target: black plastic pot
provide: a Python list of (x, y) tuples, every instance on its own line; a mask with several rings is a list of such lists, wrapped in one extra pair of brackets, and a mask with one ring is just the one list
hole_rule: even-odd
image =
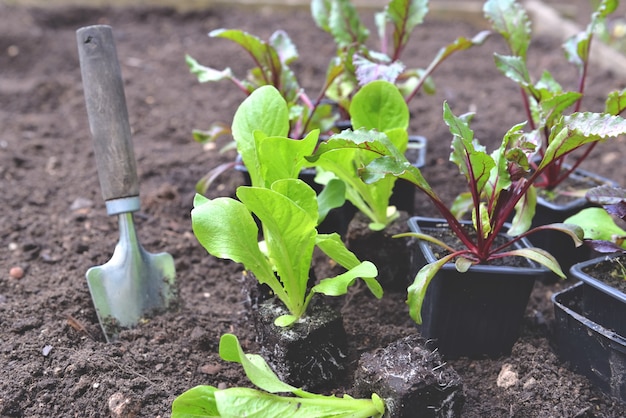
[[(618, 333), (608, 328), (603, 324), (588, 318), (592, 311), (583, 306), (583, 300), (588, 298), (587, 292), (592, 288), (585, 283), (579, 283), (567, 289), (553, 295), (552, 300), (554, 304), (556, 325), (555, 326), (555, 337), (558, 354), (561, 360), (568, 363), (570, 368), (586, 377), (602, 391), (619, 399), (622, 403), (626, 402), (626, 340), (623, 333)], [(601, 304), (595, 309), (606, 309)]]
[[(557, 259), (563, 271), (567, 272), (573, 264), (590, 259), (593, 255), (592, 249), (585, 245), (576, 248), (570, 237), (560, 232), (554, 231), (540, 231), (529, 236), (530, 241), (533, 245), (545, 249)], [(577, 198), (564, 204), (557, 204), (539, 196), (538, 195), (535, 215), (532, 223), (532, 227), (554, 223), (560, 223), (569, 217), (574, 215), (583, 209), (594, 206), (583, 197)], [(616, 182), (582, 169), (577, 169), (570, 176), (574, 179), (587, 184), (586, 189), (604, 184), (618, 186)], [(558, 280), (556, 275), (547, 275), (554, 281)]]
[(589, 319), (611, 329), (621, 335), (626, 335), (626, 294), (598, 279), (592, 276), (592, 272), (586, 273), (584, 270), (604, 262), (608, 262), (623, 255), (618, 253), (606, 256), (599, 257), (576, 264), (571, 268), (570, 273), (571, 277), (580, 280), (586, 284), (582, 293), (582, 307), (588, 315)]
[[(322, 233), (329, 233), (336, 232), (344, 236), (350, 222), (357, 210), (350, 202), (346, 202), (341, 208), (336, 208), (330, 211), (324, 221), (318, 227), (318, 231)], [(397, 209), (412, 214), (414, 214), (415, 188), (412, 184), (402, 181), (396, 181), (390, 201), (390, 205), (396, 206)], [(409, 141), (408, 148), (405, 154), (407, 158), (415, 167), (420, 168), (424, 166), (426, 157), (427, 141), (426, 137), (414, 135), (409, 137)], [(300, 171), (299, 178), (308, 184), (319, 194), (324, 187), (314, 181), (316, 174), (315, 168), (306, 168)], [(235, 169), (244, 175), (244, 184), (250, 185), (251, 181), (249, 173), (243, 162), (239, 154), (236, 161)]]
[[(458, 272), (453, 262), (445, 264), (432, 280), (426, 292), (422, 313), (423, 322), (419, 328), (423, 337), (430, 340), (443, 356), (449, 358), (467, 357), (474, 358), (488, 357), (493, 358), (509, 354), (518, 336), (523, 317), (535, 280), (547, 274), (547, 269), (527, 259), (524, 267), (515, 267), (503, 265), (474, 265), (465, 273)], [(426, 264), (437, 260), (429, 243), (418, 240), (411, 263), (415, 274)], [(428, 229), (449, 227), (444, 219), (414, 217), (409, 220), (409, 226), (412, 231), (428, 233)], [(514, 246), (520, 248), (531, 245), (527, 240), (522, 240)]]

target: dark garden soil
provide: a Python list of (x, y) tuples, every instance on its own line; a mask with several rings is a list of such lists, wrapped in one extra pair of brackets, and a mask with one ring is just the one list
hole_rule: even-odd
[[(247, 352), (259, 350), (245, 305), (241, 267), (206, 255), (191, 232), (190, 215), (195, 182), (209, 169), (234, 157), (205, 149), (191, 139), (192, 128), (207, 128), (214, 120), (228, 123), (243, 96), (229, 83), (199, 85), (183, 63), (186, 51), (206, 65), (231, 68), (241, 76), (251, 61), (228, 41), (209, 39), (206, 34), (217, 27), (242, 28), (265, 38), (278, 27), (288, 30), (302, 54), (295, 70), (313, 96), (334, 50), (329, 37), (314, 26), (307, 10), (218, 8), (183, 14), (167, 9), (93, 9), (79, 8), (27, 9), (0, 5), (0, 388), (0, 415), (6, 417), (166, 417), (175, 396), (200, 383), (224, 387), (248, 384), (239, 367), (220, 360), (217, 353), (219, 337), (226, 332), (237, 334)], [(87, 268), (108, 262), (118, 237), (117, 220), (107, 217), (100, 193), (82, 90), (75, 37), (75, 29), (98, 22), (113, 25), (124, 78), (140, 180), (142, 208), (135, 218), (140, 241), (149, 252), (167, 251), (175, 257), (180, 301), (178, 310), (147, 320), (135, 329), (122, 332), (119, 343), (104, 343), (84, 277)], [(456, 360), (449, 362), (462, 378), (466, 399), (463, 417), (626, 417), (626, 407), (607, 397), (559, 361), (551, 348), (552, 294), (568, 284), (536, 285), (528, 307), (521, 336), (511, 355), (495, 360)], [(434, 97), (419, 97), (411, 103), (413, 131), (430, 139), (424, 175), (448, 202), (461, 189), (457, 169), (448, 161), (449, 135), (441, 120), (442, 100), (447, 100), (455, 113), (478, 111), (473, 124), (477, 136), (490, 148), (515, 123), (524, 120), (515, 87), (494, 69), (492, 51), (504, 52), (503, 44), (495, 37), (479, 48), (457, 55), (440, 68), (435, 79), (440, 89)], [(389, 344), (416, 331), (407, 314), (404, 292), (389, 292), (379, 301), (370, 296), (363, 286), (357, 286), (339, 301), (354, 362), (363, 353)], [(456, 20), (427, 19), (405, 56), (408, 64), (425, 66), (440, 47), (460, 35), (471, 36), (480, 29)], [(575, 87), (575, 71), (566, 68), (556, 40), (541, 35), (531, 48), (530, 61), (560, 74), (559, 79), (568, 88)], [(626, 150), (624, 139), (601, 144), (584, 167), (622, 182), (626, 169), (620, 157)], [(603, 94), (625, 85), (619, 74), (593, 65), (585, 104), (590, 111), (603, 109)], [(232, 173), (210, 192), (210, 196), (233, 196), (241, 175)], [(342, 381), (328, 382), (327, 393), (351, 393), (351, 377), (348, 372)], [(417, 195), (415, 214), (436, 215), (429, 203)]]

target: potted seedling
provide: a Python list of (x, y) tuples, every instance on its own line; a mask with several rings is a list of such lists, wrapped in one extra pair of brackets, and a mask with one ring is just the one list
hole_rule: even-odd
[(601, 186), (588, 191), (586, 196), (592, 203), (603, 206), (603, 208), (587, 208), (567, 220), (581, 226), (585, 233), (585, 242), (595, 251), (604, 255), (575, 264), (571, 269), (571, 276), (581, 283), (554, 295), (553, 299), (555, 307), (557, 349), (561, 358), (575, 370), (586, 376), (602, 390), (612, 395), (621, 401), (626, 403), (626, 327), (624, 320), (626, 313), (626, 231), (616, 224), (615, 218), (623, 223), (626, 219), (626, 190), (619, 187)]
[[(319, 234), (316, 228), (324, 215), (326, 199), (319, 198), (311, 187), (297, 177), (300, 168), (305, 161), (303, 157), (313, 150), (317, 141), (317, 130), (300, 140), (288, 139), (288, 107), (274, 87), (267, 86), (257, 90), (242, 103), (235, 116), (232, 128), (245, 163), (249, 166), (253, 186), (240, 186), (236, 193), (238, 200), (224, 197), (210, 200), (197, 193), (191, 215), (194, 235), (211, 255), (240, 263), (259, 283), (268, 287), (274, 297), (261, 302), (253, 314), (262, 351), (281, 378), (299, 386), (313, 387), (333, 377), (342, 370), (347, 348), (345, 333), (340, 315), (313, 297), (317, 294), (335, 296), (345, 294), (358, 277), (362, 278), (375, 296), (382, 297), (382, 289), (374, 278), (377, 274), (377, 268), (369, 261), (362, 262), (346, 248), (338, 234)], [(314, 248), (319, 249), (347, 271), (335, 277), (324, 278), (317, 283), (310, 283)], [(259, 230), (255, 217), (261, 225), (263, 241), (259, 242)]]
[[(550, 145), (550, 133), (563, 115), (581, 111), (588, 74), (591, 45), (594, 35), (607, 17), (614, 12), (618, 4), (618, 0), (604, 0), (599, 2), (585, 30), (570, 38), (563, 45), (565, 58), (576, 69), (578, 76), (577, 84), (570, 90), (565, 89), (550, 72), (544, 70), (538, 80), (533, 79), (532, 69), (528, 67), (527, 54), (531, 41), (531, 24), (527, 13), (519, 2), (512, 0), (488, 0), (484, 5), (484, 13), (495, 31), (501, 34), (509, 48), (509, 55), (494, 54), (496, 68), (518, 85), (529, 128), (540, 132), (542, 141), (538, 149), (538, 155), (530, 164), (535, 169)], [(537, 207), (532, 226), (560, 222), (590, 204), (584, 197), (584, 190), (604, 184), (616, 185), (613, 181), (583, 170), (579, 167), (592, 152), (597, 141), (582, 148), (570, 158), (565, 155), (552, 162), (535, 181), (534, 186), (537, 190)], [(532, 237), (533, 243), (551, 252), (566, 269), (575, 262), (589, 255), (585, 246), (575, 250), (571, 243), (560, 234), (547, 231), (542, 231)], [(614, 115), (621, 115), (626, 107), (626, 90), (610, 92), (606, 101), (605, 112)]]
[[(346, 188), (346, 198), (358, 212), (347, 226), (345, 241), (347, 245), (359, 258), (373, 261), (379, 269), (379, 281), (386, 290), (405, 288), (409, 275), (409, 269), (407, 264), (403, 262), (408, 256), (407, 243), (391, 238), (395, 234), (406, 231), (406, 224), (409, 214), (392, 204), (392, 193), (397, 186), (396, 177), (390, 176), (379, 182), (367, 184), (358, 176), (358, 168), (368, 164), (377, 156), (369, 151), (353, 148), (343, 148), (324, 153), (312, 163), (318, 172), (317, 182), (323, 184), (336, 180), (342, 181)], [(335, 134), (330, 138), (385, 136), (402, 154), (406, 151), (408, 143), (409, 110), (398, 88), (389, 82), (373, 81), (362, 88), (355, 94), (350, 104), (351, 128)], [(414, 188), (409, 188), (411, 199), (414, 195)]]
[[(472, 205), (466, 206), (471, 212), (471, 221), (461, 222), (455, 215), (464, 212), (463, 208), (448, 207), (432, 189), (419, 170), (410, 164), (385, 136), (335, 137), (320, 145), (311, 160), (319, 159), (325, 153), (340, 148), (359, 148), (378, 155), (368, 165), (359, 168), (359, 174), (366, 183), (379, 181), (391, 175), (410, 182), (430, 199), (443, 218), (435, 220), (415, 218), (411, 224), (416, 232), (400, 235), (418, 238), (423, 255), (417, 255), (419, 270), (408, 290), (408, 302), (411, 317), (419, 324), (425, 337), (434, 339), (441, 352), (449, 356), (496, 356), (509, 352), (516, 339), (520, 322), (535, 278), (546, 273), (545, 267), (561, 277), (565, 277), (554, 257), (543, 249), (530, 247), (525, 237), (536, 230), (554, 229), (566, 234), (579, 246), (584, 232), (576, 225), (558, 224), (542, 225), (530, 230), (535, 201), (533, 184), (554, 161), (586, 144), (626, 132), (626, 122), (621, 117), (594, 113), (577, 113), (559, 118), (549, 135), (550, 143), (536, 167), (530, 166), (540, 143), (538, 131), (523, 132), (523, 124), (514, 125), (505, 135), (498, 149), (490, 155), (480, 144), (469, 127), (469, 115), (456, 117), (444, 103), (444, 119), (453, 136), (450, 159), (457, 164), (467, 183)], [(497, 278), (487, 279), (488, 272), (501, 270), (498, 265), (511, 259), (519, 259), (521, 266), (505, 266), (505, 274), (497, 273)], [(446, 302), (448, 287), (456, 284), (464, 287), (450, 292), (458, 296), (450, 303)], [(444, 236), (432, 237), (440, 225), (449, 229), (450, 241)], [(482, 287), (477, 291), (467, 288), (468, 283), (482, 281)], [(503, 300), (505, 295), (515, 296), (519, 301)], [(505, 221), (514, 214), (512, 226)], [(486, 298), (482, 296), (485, 290), (492, 292)], [(522, 288), (512, 291), (510, 287), (518, 285)], [(480, 312), (487, 317), (478, 318)]]
[[(435, 90), (430, 76), (440, 64), (453, 54), (482, 43), (487, 36), (487, 32), (481, 32), (471, 39), (461, 37), (441, 49), (426, 69), (406, 69), (400, 58), (415, 28), (422, 23), (428, 9), (428, 0), (391, 0), (382, 12), (376, 15), (377, 28), (381, 37), (381, 51), (375, 51), (367, 46), (369, 31), (361, 20), (353, 4), (349, 0), (313, 1), (311, 3), (311, 13), (317, 25), (332, 35), (337, 47), (337, 55), (330, 59), (323, 84), (315, 95), (308, 94), (301, 86), (291, 65), (298, 57), (296, 46), (285, 31), (277, 30), (266, 41), (242, 30), (228, 29), (218, 29), (211, 32), (209, 36), (231, 40), (241, 46), (254, 61), (255, 66), (249, 70), (245, 79), (237, 77), (229, 68), (221, 70), (204, 66), (187, 54), (186, 60), (191, 72), (197, 76), (200, 82), (215, 82), (229, 79), (247, 96), (261, 86), (273, 85), (281, 94), (289, 106), (290, 121), (289, 136), (293, 138), (302, 138), (306, 132), (317, 129), (324, 135), (337, 131), (337, 122), (350, 120), (350, 103), (356, 92), (363, 86), (372, 81), (381, 80), (396, 82), (404, 93), (407, 102), (421, 91), (431, 93)], [(204, 192), (219, 174), (235, 166), (245, 172), (246, 166), (233, 161), (212, 169), (197, 185), (198, 192)], [(202, 142), (214, 140), (229, 130), (223, 123), (216, 123), (207, 131), (194, 130), (194, 137)], [(422, 164), (427, 140), (420, 136), (411, 137), (409, 148), (416, 164)], [(400, 209), (411, 211), (414, 203), (411, 194), (397, 193), (394, 202)], [(315, 172), (311, 170), (301, 173), (308, 183)]]
[[(219, 351), (220, 357), (224, 360), (241, 364), (247, 377), (258, 389), (239, 387), (221, 389), (206, 385), (196, 386), (177, 397), (172, 404), (172, 418), (207, 417), (243, 417), (258, 418), (279, 417), (318, 418), (348, 416), (355, 418), (381, 418), (385, 413), (385, 402), (373, 392), (370, 399), (355, 399), (347, 395), (340, 397), (332, 395), (323, 395), (311, 393), (283, 382), (271, 369), (262, 356), (254, 354), (245, 354), (235, 336), (231, 334), (225, 334), (220, 338)], [(293, 395), (286, 396), (280, 393)]]

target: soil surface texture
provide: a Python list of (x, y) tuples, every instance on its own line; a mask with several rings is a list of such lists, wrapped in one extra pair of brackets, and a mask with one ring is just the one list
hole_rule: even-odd
[[(222, 7), (182, 13), (162, 8), (57, 8), (33, 9), (0, 4), (0, 407), (1, 417), (167, 417), (175, 396), (200, 383), (223, 387), (249, 385), (239, 365), (222, 361), (217, 354), (220, 335), (236, 333), (246, 352), (258, 352), (253, 325), (246, 307), (241, 266), (208, 255), (192, 234), (190, 214), (196, 181), (215, 165), (233, 160), (234, 153), (218, 154), (227, 137), (210, 150), (192, 140), (192, 128), (207, 129), (213, 121), (229, 123), (243, 95), (229, 82), (200, 85), (185, 65), (185, 52), (207, 66), (229, 67), (242, 78), (251, 61), (233, 42), (206, 37), (215, 28), (240, 28), (266, 39), (276, 29), (286, 29), (300, 50), (295, 71), (310, 95), (315, 97), (334, 49), (330, 36), (316, 28), (307, 9)], [(148, 252), (171, 252), (176, 262), (179, 303), (176, 309), (147, 320), (134, 329), (123, 331), (118, 342), (105, 343), (84, 277), (88, 268), (108, 262), (119, 237), (117, 219), (107, 216), (100, 191), (83, 94), (75, 34), (77, 28), (94, 24), (112, 25), (124, 79), (140, 182), (142, 208), (135, 216), (138, 237)], [(462, 417), (626, 417), (626, 407), (595, 389), (587, 379), (572, 372), (557, 357), (552, 346), (553, 309), (549, 296), (572, 283), (536, 284), (526, 311), (521, 336), (511, 355), (493, 360), (454, 360), (449, 362), (463, 380), (465, 399)], [(450, 135), (441, 118), (444, 99), (456, 114), (477, 111), (473, 126), (476, 136), (491, 150), (511, 125), (525, 120), (517, 88), (494, 68), (492, 52), (507, 52), (502, 40), (493, 35), (483, 46), (457, 54), (439, 68), (434, 77), (438, 90), (434, 96), (419, 96), (410, 103), (412, 133), (428, 137), (428, 152), (423, 174), (448, 203), (463, 189), (457, 167), (448, 161)], [(408, 315), (404, 291), (387, 292), (380, 301), (372, 297), (364, 286), (356, 286), (345, 296), (332, 301), (343, 313), (352, 364), (341, 381), (328, 382), (325, 393), (352, 393), (352, 374), (360, 353), (371, 352), (417, 332)], [(403, 56), (408, 66), (426, 66), (441, 47), (460, 36), (472, 36), (484, 28), (457, 19), (427, 18)], [(576, 72), (565, 63), (558, 39), (539, 35), (529, 50), (533, 78), (548, 68), (568, 90), (576, 87)], [(623, 183), (626, 165), (621, 164), (626, 147), (624, 138), (601, 143), (583, 167)], [(626, 85), (617, 73), (592, 64), (583, 107), (596, 111), (602, 110), (606, 93)], [(238, 172), (221, 177), (208, 196), (232, 196), (243, 180)], [(415, 214), (436, 216), (435, 210), (420, 194), (415, 195)], [(373, 27), (373, 13), (362, 12), (364, 19)]]

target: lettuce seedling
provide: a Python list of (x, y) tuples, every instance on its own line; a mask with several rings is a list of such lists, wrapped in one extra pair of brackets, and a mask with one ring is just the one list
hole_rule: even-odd
[(350, 103), (355, 93), (363, 86), (373, 81), (382, 80), (397, 84), (407, 103), (423, 89), (427, 93), (433, 93), (435, 89), (434, 83), (430, 77), (439, 65), (454, 53), (482, 44), (490, 33), (484, 30), (471, 39), (460, 37), (453, 42), (441, 48), (426, 69), (414, 68), (407, 69), (405, 65), (400, 59), (415, 29), (423, 23), (428, 11), (429, 0), (390, 0), (383, 10), (375, 15), (375, 21), (380, 43), (378, 52), (368, 47), (369, 31), (359, 17), (355, 7), (350, 0), (312, 0), (311, 5), (312, 15), (318, 27), (332, 35), (337, 47), (337, 56), (330, 66), (339, 67), (343, 69), (331, 82), (326, 92), (326, 97), (336, 102), (349, 117), (351, 111)]
[[(276, 318), (275, 325), (288, 326), (303, 317), (312, 296), (317, 293), (333, 296), (343, 295), (358, 276), (362, 278), (377, 297), (382, 297), (382, 289), (374, 277), (378, 274), (375, 266), (370, 261), (361, 262), (345, 247), (338, 234), (319, 234), (316, 229), (319, 215), (316, 194), (310, 186), (298, 179), (284, 179), (275, 181), (270, 188), (242, 186), (237, 189), (238, 200), (223, 197), (210, 200), (198, 194), (194, 200), (194, 207), (191, 214), (193, 230), (198, 240), (209, 253), (219, 258), (229, 259), (239, 263), (254, 274), (259, 283), (266, 284), (291, 313)], [(315, 246), (348, 271), (335, 277), (323, 279), (309, 290), (307, 286)], [(252, 213), (261, 221), (265, 240), (260, 244), (258, 240), (259, 231)]]
[[(239, 200), (228, 198), (208, 199), (199, 194), (194, 198), (194, 208), (191, 213), (193, 230), (198, 240), (211, 255), (241, 263), (254, 274), (259, 283), (267, 285), (290, 312), (274, 320), (276, 325), (287, 326), (301, 318), (315, 292), (335, 296), (344, 294), (357, 277), (361, 277), (377, 297), (382, 297), (382, 288), (374, 278), (378, 273), (371, 261), (360, 262), (355, 255), (346, 248), (338, 234), (319, 234), (316, 228), (330, 208), (343, 201), (344, 182), (336, 180), (325, 188), (332, 191), (328, 194), (321, 193), (319, 199), (312, 187), (296, 178), (300, 169), (307, 161), (303, 158), (312, 152), (317, 142), (317, 132), (313, 132), (301, 140), (294, 140), (284, 136), (288, 129), (288, 108), (282, 96), (270, 85), (257, 90), (245, 100), (237, 111), (233, 123), (233, 132), (243, 159), (250, 172), (252, 186), (240, 186), (236, 193)], [(310, 289), (307, 285), (315, 246), (348, 271), (335, 277), (324, 279)], [(258, 242), (258, 226), (252, 214), (260, 221), (264, 241)]]
[(566, 219), (566, 222), (578, 225), (584, 230), (584, 243), (599, 253), (605, 253), (626, 252), (626, 230), (617, 225), (613, 217), (626, 221), (626, 189), (606, 185), (593, 188), (587, 191), (585, 196), (589, 202), (602, 206), (583, 209), (578, 213)]
[[(459, 168), (467, 182), (474, 232), (467, 231), (454, 214), (468, 208), (448, 207), (434, 191), (422, 175), (385, 136), (342, 138), (333, 138), (322, 144), (310, 159), (314, 160), (336, 148), (358, 148), (378, 155), (368, 165), (359, 168), (359, 174), (365, 183), (373, 183), (391, 175), (411, 182), (430, 199), (462, 244), (462, 248), (454, 248), (428, 235), (412, 233), (397, 235), (416, 237), (440, 246), (449, 252), (442, 258), (423, 267), (417, 274), (413, 283), (408, 289), (408, 301), (411, 316), (416, 322), (421, 323), (421, 307), (428, 285), (438, 270), (446, 263), (454, 260), (457, 270), (461, 272), (466, 271), (473, 265), (508, 256), (522, 256), (542, 264), (561, 277), (565, 277), (554, 257), (541, 248), (509, 249), (513, 243), (535, 231), (546, 229), (558, 230), (569, 235), (578, 246), (582, 244), (583, 232), (577, 225), (561, 224), (542, 225), (529, 231), (534, 211), (536, 195), (532, 186), (539, 176), (561, 157), (589, 143), (626, 133), (626, 121), (619, 116), (591, 113), (577, 113), (561, 117), (549, 134), (550, 143), (536, 167), (531, 169), (530, 162), (534, 156), (539, 142), (537, 131), (523, 132), (523, 124), (514, 125), (505, 135), (498, 149), (489, 154), (476, 138), (469, 126), (470, 115), (454, 116), (448, 105), (444, 103), (443, 118), (453, 136), (450, 158)], [(496, 244), (496, 236), (504, 232), (505, 222), (515, 213), (511, 228), (506, 232), (513, 238), (504, 245)]]
[[(553, 139), (551, 134), (566, 112), (580, 112), (587, 78), (591, 46), (594, 35), (605, 20), (617, 8), (618, 0), (602, 0), (598, 5), (586, 29), (570, 38), (563, 45), (566, 59), (578, 70), (578, 84), (574, 90), (568, 91), (562, 87), (551, 73), (544, 71), (539, 80), (533, 81), (527, 63), (527, 53), (531, 40), (531, 25), (529, 17), (521, 4), (514, 0), (488, 0), (484, 5), (484, 13), (495, 31), (501, 34), (510, 49), (510, 55), (494, 54), (496, 68), (519, 86), (523, 105), (530, 129), (540, 131), (542, 140), (538, 151), (540, 156), (545, 155)], [(542, 190), (551, 191), (573, 173), (596, 146), (597, 142), (592, 142), (580, 152), (570, 164), (566, 162), (566, 154), (551, 162), (537, 179), (534, 185)], [(611, 92), (606, 100), (605, 113), (616, 115), (622, 114), (626, 108), (626, 89)], [(539, 159), (530, 162), (535, 168)]]
[[(389, 204), (396, 178), (389, 176), (375, 183), (365, 184), (358, 175), (358, 168), (367, 165), (377, 156), (373, 153), (356, 148), (338, 148), (320, 155), (313, 163), (320, 173), (315, 179), (323, 184), (331, 179), (337, 178), (343, 181), (346, 187), (346, 197), (351, 203), (371, 220), (370, 229), (381, 230), (400, 215), (394, 206), (390, 208)], [(349, 129), (334, 135), (330, 139), (369, 138), (376, 136), (386, 136), (402, 154), (406, 151), (408, 143), (409, 110), (399, 90), (392, 84), (382, 81), (375, 81), (366, 85), (355, 95), (350, 107), (351, 121), (354, 131)]]
[[(308, 392), (282, 382), (270, 368), (261, 356), (254, 354), (244, 354), (236, 336), (227, 333), (220, 338), (219, 353), (222, 359), (241, 364), (247, 377), (258, 389), (238, 387), (221, 389), (211, 386), (196, 386), (177, 397), (172, 404), (172, 418), (246, 417), (255, 418), (277, 417), (286, 418), (325, 418), (338, 417), (367, 418), (381, 418), (385, 412), (384, 401), (375, 392), (370, 399), (355, 399), (347, 395), (342, 397), (321, 395)], [(289, 393), (294, 396), (283, 396), (279, 393)]]

